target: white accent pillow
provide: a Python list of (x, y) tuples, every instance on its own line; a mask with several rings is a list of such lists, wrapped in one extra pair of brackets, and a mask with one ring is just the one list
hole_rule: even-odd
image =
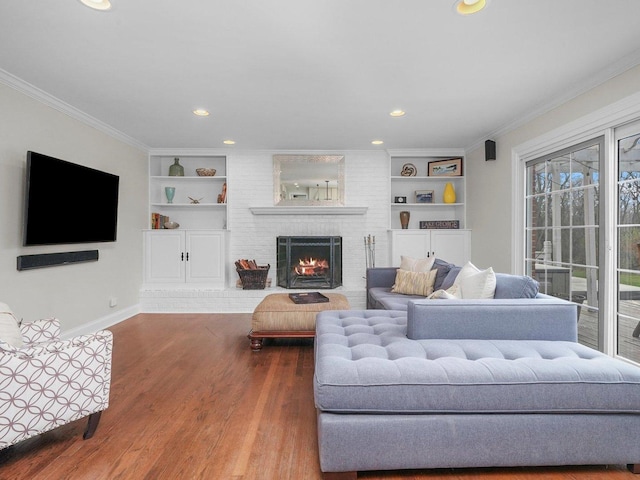
[(18, 321), (7, 304), (0, 303), (0, 340), (18, 348), (22, 347), (23, 343)]
[(458, 287), (458, 297), (464, 299), (481, 299), (494, 298), (496, 283), (496, 278), (495, 273), (491, 267), (485, 270), (481, 270), (476, 267), (469, 261), (461, 270), (456, 279), (453, 287)]
[(403, 270), (415, 272), (420, 272), (424, 273), (429, 272), (432, 270), (435, 260), (435, 256), (427, 258), (417, 259), (411, 257), (405, 256), (401, 256), (401, 262), (400, 269)]
[(451, 293), (447, 290), (439, 289), (431, 294), (428, 298), (431, 299), (458, 299), (458, 297)]

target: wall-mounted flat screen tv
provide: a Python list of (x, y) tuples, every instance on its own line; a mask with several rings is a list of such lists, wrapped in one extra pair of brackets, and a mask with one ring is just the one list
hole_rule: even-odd
[(25, 215), (23, 244), (27, 246), (34, 245), (87, 243), (94, 242), (112, 242), (116, 240), (119, 184), (119, 176), (38, 153), (29, 151), (27, 155), (25, 199), (24, 211)]

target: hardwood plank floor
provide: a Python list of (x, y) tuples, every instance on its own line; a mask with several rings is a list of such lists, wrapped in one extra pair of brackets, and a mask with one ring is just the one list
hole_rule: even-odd
[[(104, 413), (94, 438), (82, 441), (86, 420), (74, 422), (0, 452), (0, 478), (17, 480), (102, 479), (236, 479), (321, 479), (317, 452), (316, 423), (312, 386), (313, 360), (313, 343), (306, 339), (267, 341), (261, 353), (251, 352), (246, 336), (250, 323), (250, 314), (141, 314), (112, 327), (114, 335), (114, 350), (110, 406)], [(583, 467), (491, 469), (450, 469), (417, 471), (361, 472), (358, 478), (396, 480), (421, 479), (439, 480), (476, 479), (560, 480), (591, 479), (613, 480), (639, 478), (626, 470), (625, 465)]]

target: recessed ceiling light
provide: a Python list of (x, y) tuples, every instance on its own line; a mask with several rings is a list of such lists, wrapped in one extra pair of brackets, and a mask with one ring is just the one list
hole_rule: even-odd
[(223, 143), (227, 145), (235, 145), (236, 142), (233, 140), (227, 139), (229, 140), (224, 140)]
[(109, 0), (80, 0), (83, 4), (93, 9), (98, 10), (104, 11), (112, 9), (111, 8), (111, 4)]
[(400, 109), (397, 109), (390, 112), (390, 116), (395, 117), (401, 117), (405, 115), (406, 113), (406, 112)]
[(196, 109), (192, 111), (194, 112), (193, 113), (198, 116), (208, 116), (211, 114), (205, 109)]
[(384, 143), (382, 140), (373, 140), (371, 143), (374, 145), (380, 145)]
[(454, 5), (456, 12), (461, 15), (468, 15), (476, 13), (480, 11), (486, 7), (487, 0), (457, 0)]

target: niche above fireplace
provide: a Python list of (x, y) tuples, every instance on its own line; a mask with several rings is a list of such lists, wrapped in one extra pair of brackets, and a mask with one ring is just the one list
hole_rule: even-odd
[(278, 236), (277, 241), (277, 284), (281, 287), (291, 289), (333, 289), (342, 285), (342, 238), (334, 236)]

